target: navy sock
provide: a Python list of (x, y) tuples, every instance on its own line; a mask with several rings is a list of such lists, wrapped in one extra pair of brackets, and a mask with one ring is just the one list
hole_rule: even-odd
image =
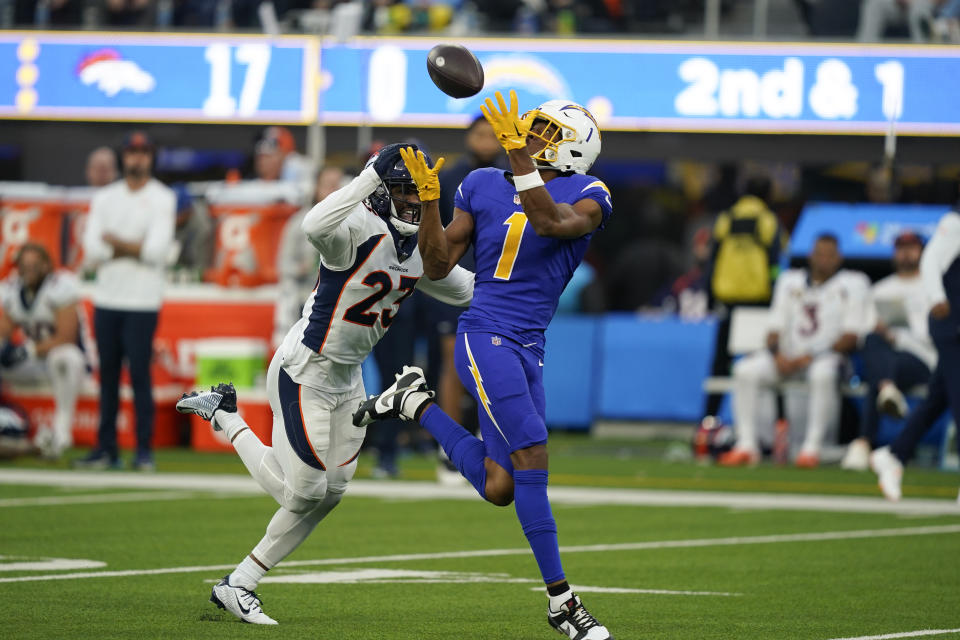
[(545, 583), (550, 584), (565, 579), (559, 554), (557, 528), (551, 509), (547, 494), (548, 470), (515, 470), (514, 475), (514, 496), (516, 513), (541, 571)]
[(486, 500), (485, 489), (486, 479), (485, 456), (485, 448), (482, 441), (474, 436), (453, 420), (435, 404), (430, 404), (419, 417), (420, 424), (430, 432), (444, 450), (451, 461), (482, 497)]

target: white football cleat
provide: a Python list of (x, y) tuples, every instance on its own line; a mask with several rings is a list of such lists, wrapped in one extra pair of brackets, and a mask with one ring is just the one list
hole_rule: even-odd
[[(197, 415), (205, 420), (212, 421), (216, 411), (221, 410), (231, 413), (237, 413), (237, 398), (235, 389), (232, 383), (221, 383), (207, 392), (192, 392), (188, 394), (183, 394), (176, 405), (176, 410), (180, 413)], [(220, 431), (221, 427), (214, 422), (211, 422), (215, 431)]]
[(396, 381), (380, 394), (372, 395), (366, 400), (362, 401), (353, 415), (353, 424), (357, 427), (364, 427), (378, 420), (401, 418), (407, 420), (415, 420), (417, 411), (427, 401), (435, 396), (434, 391), (428, 389), (422, 369), (418, 367), (404, 366), (402, 372), (396, 375)]
[(909, 413), (909, 407), (903, 393), (893, 384), (887, 384), (879, 390), (877, 397), (877, 407), (880, 412), (898, 419), (904, 418)]
[(869, 458), (871, 450), (870, 446), (867, 440), (863, 438), (857, 438), (850, 443), (840, 465), (842, 469), (857, 471), (865, 471), (869, 469)]
[(572, 592), (570, 599), (560, 606), (560, 611), (555, 611), (548, 604), (548, 623), (560, 633), (568, 637), (572, 640), (613, 640), (613, 637), (608, 630), (595, 619), (584, 607), (579, 596)]
[(256, 593), (242, 587), (229, 585), (229, 574), (212, 588), (210, 599), (218, 608), (227, 610), (244, 622), (253, 624), (270, 625), (278, 625), (277, 621), (263, 613), (260, 600)]
[(889, 447), (883, 447), (873, 452), (870, 456), (870, 465), (873, 471), (877, 474), (879, 486), (887, 499), (893, 501), (899, 501), (902, 495), (902, 485), (903, 466), (899, 459), (890, 451)]

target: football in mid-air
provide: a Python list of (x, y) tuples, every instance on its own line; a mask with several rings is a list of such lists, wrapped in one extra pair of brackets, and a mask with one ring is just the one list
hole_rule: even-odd
[(456, 98), (466, 98), (476, 94), (484, 87), (484, 71), (479, 61), (471, 51), (461, 45), (453, 44), (440, 44), (433, 47), (429, 52), (427, 58), (427, 68), (431, 79), (438, 88), (449, 96)]

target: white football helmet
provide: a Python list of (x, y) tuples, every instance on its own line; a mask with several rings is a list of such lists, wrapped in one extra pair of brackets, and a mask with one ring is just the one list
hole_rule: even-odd
[(537, 169), (553, 169), (561, 171), (572, 171), (584, 175), (591, 167), (601, 151), (601, 134), (597, 122), (587, 109), (578, 104), (563, 100), (551, 100), (524, 114), (524, 118), (548, 121), (548, 127), (543, 131), (548, 135), (536, 134), (531, 131), (531, 135), (544, 141), (546, 146), (532, 157)]

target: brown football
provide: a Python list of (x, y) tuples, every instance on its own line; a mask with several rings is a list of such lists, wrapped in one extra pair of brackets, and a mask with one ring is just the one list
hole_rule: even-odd
[(427, 68), (431, 79), (438, 88), (449, 96), (456, 98), (464, 98), (476, 95), (484, 86), (484, 71), (479, 61), (471, 51), (461, 45), (451, 44), (438, 44), (430, 50), (427, 57)]

